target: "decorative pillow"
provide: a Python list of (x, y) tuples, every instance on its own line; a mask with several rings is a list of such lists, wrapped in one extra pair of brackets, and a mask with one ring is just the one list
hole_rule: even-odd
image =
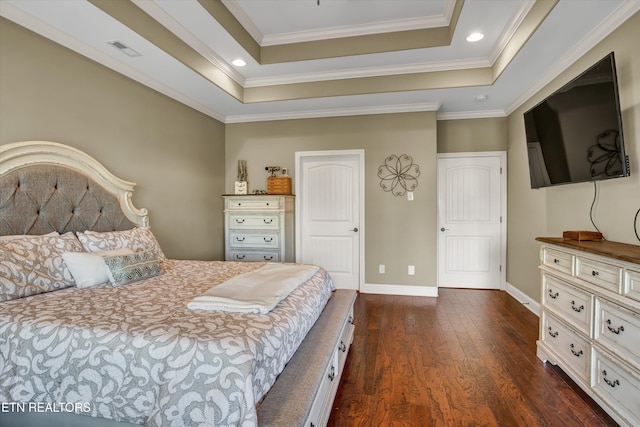
[(111, 250), (125, 248), (129, 248), (136, 252), (152, 250), (160, 262), (164, 262), (166, 258), (159, 245), (155, 237), (152, 233), (149, 227), (137, 227), (132, 229), (123, 231), (103, 232), (86, 231), (81, 233), (77, 233), (78, 238), (86, 252), (91, 252)]
[(0, 236), (0, 242), (13, 240), (20, 239), (30, 238), (34, 237), (51, 236), (59, 236), (59, 233), (55, 231), (42, 235), (8, 235)]
[(66, 252), (82, 252), (82, 246), (73, 233), (69, 232), (63, 235), (47, 236), (34, 236), (0, 242), (0, 301), (11, 300), (73, 286), (75, 285), (73, 277), (63, 260), (62, 255)]
[(103, 259), (106, 256), (112, 256), (132, 254), (135, 252), (128, 248), (116, 249), (115, 250), (89, 253), (85, 252), (72, 252), (64, 253), (62, 256), (66, 265), (70, 270), (73, 277), (78, 288), (85, 288), (109, 282), (108, 269)]
[(122, 285), (152, 277), (162, 274), (162, 270), (156, 255), (152, 249), (147, 251), (139, 252), (130, 255), (108, 256), (103, 259), (108, 269), (109, 280), (112, 285)]

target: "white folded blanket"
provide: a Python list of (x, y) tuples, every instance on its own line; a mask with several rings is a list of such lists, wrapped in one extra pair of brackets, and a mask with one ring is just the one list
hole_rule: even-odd
[(303, 264), (289, 264), (269, 263), (253, 271), (239, 275), (213, 287), (203, 294), (193, 299), (188, 305), (188, 309), (248, 313), (256, 313), (265, 314), (272, 310), (280, 301), (288, 296), (293, 290), (316, 274), (320, 267)]

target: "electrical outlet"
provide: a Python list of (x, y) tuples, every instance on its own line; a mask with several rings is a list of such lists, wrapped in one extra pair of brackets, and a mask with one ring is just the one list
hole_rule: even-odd
[(408, 275), (415, 275), (415, 266), (413, 265), (409, 265), (408, 268)]
[(412, 191), (408, 191), (410, 192), (407, 192), (407, 200), (409, 201), (413, 201), (414, 199), (414, 193)]
[(379, 274), (385, 274), (385, 266), (384, 264), (380, 264), (379, 267)]

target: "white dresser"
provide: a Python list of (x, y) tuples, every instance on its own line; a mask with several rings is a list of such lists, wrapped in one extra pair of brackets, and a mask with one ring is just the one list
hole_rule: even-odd
[(558, 365), (613, 418), (622, 425), (640, 426), (640, 246), (605, 241), (601, 242), (577, 241), (558, 238), (537, 238), (543, 244), (540, 254), (541, 286), (542, 290), (541, 300), (540, 337), (537, 343), (537, 355), (539, 359)]
[(294, 241), (294, 196), (276, 195), (224, 195), (225, 237), (225, 259), (231, 261), (255, 261), (294, 262), (295, 258)]

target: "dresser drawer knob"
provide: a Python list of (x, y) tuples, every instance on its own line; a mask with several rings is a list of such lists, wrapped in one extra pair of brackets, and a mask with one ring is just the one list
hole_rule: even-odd
[(583, 353), (582, 349), (576, 352), (574, 349), (574, 344), (571, 344), (570, 346), (572, 354), (577, 357), (581, 357), (581, 356)]
[(591, 274), (593, 274), (591, 275), (595, 277), (599, 276), (599, 272), (594, 270), (593, 270)]
[(559, 264), (560, 262), (560, 260), (556, 258), (554, 258), (553, 261), (555, 264)]
[(607, 379), (607, 372), (608, 371), (604, 370), (602, 372), (603, 381), (604, 380), (606, 384), (613, 388), (619, 385), (620, 385), (620, 383), (617, 379), (613, 381)]
[(554, 338), (558, 336), (559, 332), (558, 331), (554, 332), (553, 332), (551, 327), (548, 327), (548, 332), (550, 336)]
[(581, 307), (577, 307), (576, 308), (575, 301), (571, 301), (571, 307), (574, 311), (579, 313), (580, 312), (584, 309), (584, 305), (579, 306)]
[(559, 293), (557, 292), (555, 293), (554, 294), (552, 289), (549, 289), (548, 294), (550, 298), (555, 299), (559, 296)]
[(346, 345), (342, 339), (339, 347), (339, 350), (344, 353), (345, 351), (346, 353), (347, 347)]
[(617, 329), (609, 325), (612, 323), (610, 319), (608, 319), (606, 320), (607, 328), (608, 330), (617, 335), (624, 331), (624, 326), (620, 325)]

